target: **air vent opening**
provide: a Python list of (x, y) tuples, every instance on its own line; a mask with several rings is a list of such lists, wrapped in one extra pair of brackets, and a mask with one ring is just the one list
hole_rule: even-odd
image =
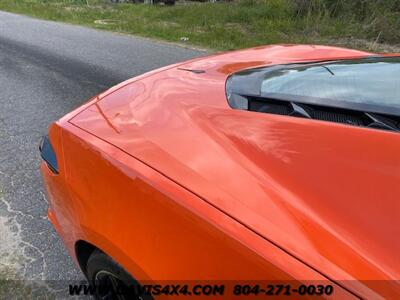
[(246, 97), (248, 101), (248, 110), (250, 111), (295, 117), (326, 121), (361, 127), (366, 127), (385, 130), (400, 131), (400, 117), (371, 113), (339, 108), (293, 102), (257, 97)]

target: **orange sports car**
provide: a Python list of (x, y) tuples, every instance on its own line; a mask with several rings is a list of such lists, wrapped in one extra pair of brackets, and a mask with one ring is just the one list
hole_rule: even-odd
[(42, 159), (41, 168), (50, 203), (48, 215), (73, 258), (93, 285), (112, 287), (108, 289), (95, 289), (96, 297), (154, 298), (183, 297), (241, 299), (245, 297), (321, 297), (339, 299), (400, 299), (400, 54), (383, 55), (327, 46), (299, 45), (273, 45), (219, 54), (165, 67), (126, 81), (104, 92), (53, 124), (40, 146)]

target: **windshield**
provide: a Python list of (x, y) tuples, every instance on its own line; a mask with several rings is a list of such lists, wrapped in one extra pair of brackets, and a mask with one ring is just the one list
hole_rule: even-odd
[(233, 75), (227, 87), (228, 96), (233, 93), (243, 96), (258, 96), (266, 98), (345, 108), (360, 110), (400, 114), (400, 57), (375, 57), (355, 60), (348, 60), (278, 66), (248, 70)]

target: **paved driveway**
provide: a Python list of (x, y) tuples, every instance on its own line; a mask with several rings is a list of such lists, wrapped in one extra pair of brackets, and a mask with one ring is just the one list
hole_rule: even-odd
[(122, 35), (99, 31), (71, 25), (38, 20), (0, 11), (0, 254), (0, 271), (7, 269), (8, 274), (14, 274), (30, 280), (45, 280), (77, 279), (83, 277), (73, 264), (47, 218), (47, 206), (38, 169), (39, 162), (38, 143), (41, 136), (46, 133), (48, 124), (57, 119), (93, 95), (125, 79), (155, 68), (205, 54), (202, 52), (183, 48), (178, 46)]

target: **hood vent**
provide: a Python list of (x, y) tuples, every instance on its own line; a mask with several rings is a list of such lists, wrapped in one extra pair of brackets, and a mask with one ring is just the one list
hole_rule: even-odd
[(339, 123), (355, 126), (400, 132), (400, 117), (367, 112), (363, 112), (354, 110), (337, 108), (311, 104), (305, 104), (297, 102), (285, 101), (265, 98), (251, 97), (245, 97), (248, 101), (248, 110), (251, 111), (296, 117)]

